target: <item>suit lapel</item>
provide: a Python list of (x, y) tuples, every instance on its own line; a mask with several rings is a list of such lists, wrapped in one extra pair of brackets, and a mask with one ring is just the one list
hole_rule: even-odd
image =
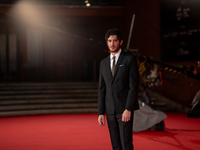
[(108, 72), (108, 76), (112, 79), (113, 78), (112, 75), (110, 64), (110, 54), (107, 58), (106, 63), (106, 71)]

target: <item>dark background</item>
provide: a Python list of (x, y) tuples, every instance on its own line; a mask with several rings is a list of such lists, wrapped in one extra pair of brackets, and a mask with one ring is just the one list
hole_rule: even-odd
[[(105, 0), (91, 1), (91, 7), (86, 7), (84, 1), (77, 0), (77, 1), (64, 0), (60, 1), (54, 0), (42, 0), (37, 4), (31, 5), (30, 9), (21, 9), (19, 3), (32, 0), (15, 1), (5, 0), (0, 2), (0, 67), (1, 65), (0, 78), (1, 82), (22, 82), (26, 81), (30, 82), (75, 81), (87, 81), (98, 82), (99, 68), (99, 64), (101, 60), (109, 55), (104, 38), (105, 32), (111, 28), (119, 28), (122, 32), (124, 36), (123, 48), (127, 48), (127, 43), (133, 14), (135, 14), (135, 18), (129, 49), (138, 49), (139, 55), (149, 57), (159, 62), (163, 62), (173, 66), (184, 66), (189, 69), (192, 66), (196, 67), (199, 59), (199, 8), (200, 3), (198, 1), (158, 0), (149, 1), (143, 0), (103, 1)], [(152, 90), (176, 102), (189, 107), (195, 95), (200, 88), (200, 84), (199, 80), (164, 70), (163, 73), (164, 85), (152, 88)], [(182, 11), (178, 15), (183, 14), (183, 9), (189, 10), (188, 13), (189, 17), (181, 16), (181, 20), (177, 20), (177, 12), (179, 6)], [(25, 16), (32, 12), (29, 17)]]
[(200, 15), (200, 10), (199, 12), (200, 5), (200, 1), (192, 0), (177, 0), (171, 1), (165, 0), (161, 0), (161, 36), (162, 46), (161, 50), (162, 58), (163, 61), (192, 61), (199, 60), (200, 50), (200, 19), (199, 21)]

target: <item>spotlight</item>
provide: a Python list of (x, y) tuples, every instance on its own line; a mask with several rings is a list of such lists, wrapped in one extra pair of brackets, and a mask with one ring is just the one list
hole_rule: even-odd
[(89, 7), (90, 7), (90, 3), (87, 3), (86, 6)]

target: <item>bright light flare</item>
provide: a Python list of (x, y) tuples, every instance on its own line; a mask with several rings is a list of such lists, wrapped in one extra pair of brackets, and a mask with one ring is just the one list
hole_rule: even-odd
[(25, 1), (21, 1), (16, 4), (15, 3), (13, 10), (12, 8), (11, 14), (15, 17), (28, 23), (35, 24), (40, 24), (44, 25), (47, 21), (46, 17), (44, 15), (40, 6), (33, 3), (27, 2)]
[(87, 3), (86, 6), (89, 7), (90, 7), (90, 3)]

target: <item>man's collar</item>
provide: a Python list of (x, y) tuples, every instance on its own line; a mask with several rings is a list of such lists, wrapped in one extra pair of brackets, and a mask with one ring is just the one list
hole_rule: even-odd
[[(119, 57), (120, 54), (122, 50), (120, 47), (120, 49), (116, 54), (116, 55), (114, 56)], [(114, 55), (113, 56), (111, 52), (110, 55), (111, 60), (112, 58)]]

